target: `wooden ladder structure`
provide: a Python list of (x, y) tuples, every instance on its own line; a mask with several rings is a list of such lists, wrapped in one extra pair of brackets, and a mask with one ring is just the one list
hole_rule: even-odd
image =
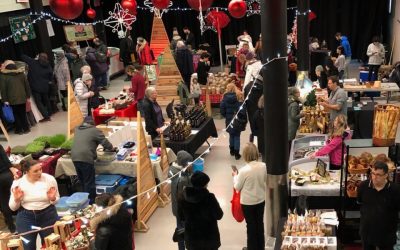
[(156, 90), (158, 94), (157, 101), (161, 106), (165, 106), (169, 103), (174, 99), (177, 102), (179, 102), (179, 97), (177, 94), (177, 86), (180, 81), (183, 81), (183, 79), (178, 68), (173, 55), (170, 49), (170, 44), (165, 28), (164, 24), (161, 18), (154, 14), (153, 24), (150, 47), (153, 51), (155, 58), (156, 58), (163, 53), (163, 56), (160, 65), (158, 65), (159, 71), (157, 78)]

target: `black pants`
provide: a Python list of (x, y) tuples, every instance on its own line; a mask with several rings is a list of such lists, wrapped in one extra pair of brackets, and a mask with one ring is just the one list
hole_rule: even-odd
[(373, 80), (372, 78), (372, 74), (373, 72), (375, 76), (375, 80), (378, 80), (378, 73), (380, 66), (381, 65), (369, 65), (368, 81), (372, 81)]
[(84, 162), (74, 161), (74, 164), (79, 180), (81, 183), (83, 191), (89, 193), (90, 204), (94, 204), (93, 203), (96, 196), (95, 175), (95, 172), (94, 165), (89, 163)]
[(66, 90), (60, 90), (61, 98), (62, 108), (65, 110), (67, 110), (68, 104), (68, 91)]
[(363, 244), (363, 249), (366, 250), (376, 250), (377, 247), (380, 250), (392, 250), (394, 249), (392, 244), (392, 246), (380, 246), (382, 247), (378, 246), (366, 244)]
[(10, 197), (10, 189), (14, 179), (12, 174), (10, 170), (6, 170), (0, 173), (0, 210), (3, 215), (4, 215), (5, 221), (8, 227), (10, 227), (10, 225), (13, 225), (12, 212), (8, 205)]
[(50, 116), (50, 103), (48, 95), (48, 93), (44, 93), (32, 92), (32, 95), (39, 110), (44, 118), (45, 119), (49, 118)]
[(264, 212), (265, 202), (263, 202), (255, 205), (243, 205), (242, 203), (242, 208), (244, 216), (246, 221), (247, 231), (247, 246), (248, 250), (265, 250), (265, 242), (264, 227), (263, 216)]
[(26, 108), (26, 103), (22, 103), (24, 104), (11, 105), (12, 108), (15, 121), (15, 132), (17, 133), (27, 131), (29, 131), (29, 127), (27, 119)]

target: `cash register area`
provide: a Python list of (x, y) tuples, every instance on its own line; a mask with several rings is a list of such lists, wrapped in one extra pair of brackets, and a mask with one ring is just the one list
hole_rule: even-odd
[[(245, 222), (240, 223), (236, 222), (231, 213), (232, 183), (231, 165), (235, 164), (239, 169), (246, 164), (242, 159), (237, 161), (228, 154), (229, 136), (223, 136), (222, 130), (224, 129), (225, 120), (219, 115), (219, 108), (213, 108), (213, 116), (219, 137), (218, 141), (215, 143), (209, 153), (204, 156), (204, 172), (208, 174), (211, 180), (207, 188), (215, 194), (224, 212), (224, 216), (218, 223), (221, 239), (221, 250), (235, 250), (242, 249), (246, 244), (246, 226)], [(172, 214), (171, 205), (170, 203), (166, 207), (157, 209), (147, 223), (150, 229), (145, 233), (135, 232), (134, 236), (135, 246), (137, 250), (161, 250), (178, 249), (177, 244), (172, 241), (172, 237), (176, 224), (176, 219)], [(41, 135), (63, 133), (67, 132), (67, 113), (60, 111), (52, 117), (52, 121), (47, 123), (41, 123), (32, 128), (32, 132), (28, 135), (18, 135), (10, 134), (11, 138), (10, 147), (22, 144), (31, 139)], [(310, 186), (309, 190), (309, 195), (326, 196), (339, 196), (339, 175), (334, 171), (330, 171), (331, 179), (326, 183), (324, 188), (318, 187), (319, 193), (313, 193), (314, 186)], [(112, 80), (110, 89), (100, 92), (106, 98), (111, 98), (118, 94), (124, 85), (131, 84), (123, 81), (125, 76), (121, 76), (116, 79)], [(316, 161), (310, 162), (304, 162), (300, 161), (296, 163), (289, 163), (289, 171), (296, 168), (305, 170), (306, 171), (314, 169), (316, 165)], [(350, 66), (350, 77), (358, 77), (358, 63), (354, 60)], [(250, 128), (241, 133), (241, 150), (245, 143), (249, 141)], [(299, 186), (292, 185), (291, 193), (292, 197), (299, 195)], [(266, 238), (266, 249), (273, 249), (273, 240)], [(209, 147), (205, 144), (197, 150), (197, 154), (200, 154)], [(374, 102), (383, 103), (387, 103), (385, 98), (375, 98)], [(302, 142), (306, 141), (311, 148), (317, 145), (310, 144), (309, 139), (305, 138)], [(393, 97), (391, 103), (398, 104), (398, 97)], [(396, 142), (400, 142), (400, 133), (397, 133)], [(319, 140), (310, 140), (313, 141), (323, 141), (324, 137), (319, 136)], [(291, 160), (294, 161), (295, 155), (292, 150)], [(370, 102), (370, 98), (362, 99), (363, 102)], [(377, 154), (381, 152), (369, 152), (373, 154)], [(165, 107), (163, 113), (166, 118)], [(5, 146), (7, 142), (0, 142)], [(362, 154), (360, 150), (356, 155)]]

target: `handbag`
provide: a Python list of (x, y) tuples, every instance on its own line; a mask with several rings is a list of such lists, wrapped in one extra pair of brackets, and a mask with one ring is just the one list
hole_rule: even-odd
[(184, 241), (184, 238), (185, 228), (176, 228), (175, 230), (172, 238), (173, 242), (177, 242)]
[(11, 107), (11, 106), (4, 104), (2, 108), (3, 113), (4, 117), (8, 124), (9, 123), (14, 123), (15, 119), (14, 118), (13, 111)]
[(244, 217), (241, 204), (240, 201), (240, 192), (239, 192), (234, 189), (233, 190), (233, 196), (231, 202), (231, 208), (232, 214), (236, 221), (238, 222), (242, 222), (244, 219)]

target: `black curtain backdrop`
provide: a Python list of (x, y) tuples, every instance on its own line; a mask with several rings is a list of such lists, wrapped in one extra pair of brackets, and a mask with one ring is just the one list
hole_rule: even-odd
[[(334, 35), (338, 31), (347, 36), (352, 47), (353, 58), (366, 59), (366, 50), (374, 34), (383, 37), (383, 43), (391, 44), (388, 38), (389, 17), (388, 10), (388, 0), (310, 0), (310, 9), (318, 16), (310, 24), (310, 36), (316, 37), (321, 41), (326, 39), (329, 49), (336, 50), (337, 44)], [(172, 38), (172, 28), (177, 27), (181, 36), (185, 35), (182, 30), (184, 26), (188, 26), (195, 35), (197, 47), (200, 43), (209, 43), (212, 49), (214, 60), (219, 61), (218, 50), (218, 38), (216, 33), (212, 31), (206, 31), (201, 37), (198, 18), (198, 11), (191, 10), (187, 11), (169, 11), (162, 16), (168, 36)], [(233, 44), (237, 44), (236, 38), (243, 30), (247, 30), (253, 38), (254, 46), (260, 34), (260, 15), (254, 15), (240, 19), (231, 18), (230, 24), (222, 30), (222, 46)], [(28, 41), (15, 45), (12, 39), (0, 45), (0, 61), (7, 59), (16, 59), (16, 46), (21, 47), (24, 53), (33, 56), (38, 53), (37, 41)], [(131, 34), (134, 39), (139, 36), (143, 36), (146, 40), (150, 41), (153, 17), (153, 13), (148, 10), (138, 10), (137, 20), (132, 26)], [(0, 13), (0, 39), (11, 34), (8, 17), (24, 15), (29, 14), (30, 10), (21, 10), (12, 12)], [(63, 29), (63, 23), (52, 21), (53, 27), (56, 35), (51, 38), (52, 47), (57, 48), (66, 42)], [(111, 32), (111, 28), (106, 28), (107, 45), (119, 47), (119, 40), (117, 34)], [(104, 19), (110, 16), (108, 12), (113, 10), (116, 1), (110, 0), (102, 0), (102, 7)], [(288, 10), (288, 34), (291, 31), (296, 10)], [(173, 1), (173, 7), (189, 8), (188, 3), (184, 0)], [(212, 6), (227, 8), (228, 0), (215, 0)], [(82, 22), (92, 22), (86, 16), (87, 3), (81, 17), (73, 21)], [(288, 7), (293, 7), (297, 5), (297, 0), (288, 0)], [(138, 0), (138, 5), (143, 7), (143, 0)], [(45, 11), (50, 12), (49, 8), (45, 6)], [(81, 43), (82, 48), (87, 43)], [(225, 59), (225, 50), (223, 55)]]

